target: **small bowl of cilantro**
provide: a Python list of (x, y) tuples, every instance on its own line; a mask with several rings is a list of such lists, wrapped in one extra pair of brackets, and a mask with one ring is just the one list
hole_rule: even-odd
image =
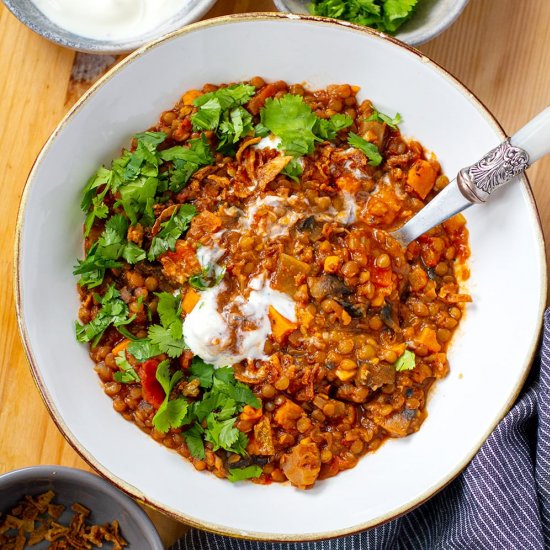
[(393, 36), (410, 45), (419, 45), (432, 39), (448, 28), (458, 17), (466, 6), (469, 0), (306, 0), (273, 0), (279, 11), (313, 15), (341, 20), (369, 27)]

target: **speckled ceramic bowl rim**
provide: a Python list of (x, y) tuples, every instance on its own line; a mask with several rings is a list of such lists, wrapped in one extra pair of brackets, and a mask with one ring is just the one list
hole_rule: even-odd
[(40, 24), (40, 20), (30, 17), (27, 11), (22, 6), (18, 0), (2, 0), (5, 5), (18, 20), (30, 29), (44, 38), (61, 46), (85, 53), (102, 54), (125, 54), (143, 46), (152, 40), (157, 39), (168, 33), (200, 19), (218, 0), (199, 0), (198, 4), (188, 13), (174, 16), (174, 20), (170, 23), (163, 24), (160, 28), (164, 30), (159, 33), (156, 28), (140, 36), (124, 40), (100, 40), (75, 34), (60, 27), (51, 20), (37, 8), (38, 12), (43, 19), (50, 21), (53, 27), (67, 32), (67, 36), (50, 31)]
[(5, 491), (7, 487), (13, 484), (44, 480), (45, 478), (62, 480), (78, 486), (86, 486), (95, 492), (103, 495), (116, 503), (120, 509), (124, 510), (133, 517), (137, 524), (142, 527), (143, 532), (148, 532), (153, 546), (150, 550), (163, 550), (164, 546), (154, 525), (145, 512), (141, 509), (139, 505), (105, 479), (89, 472), (83, 470), (62, 466), (46, 465), (27, 467), (11, 471), (0, 475), (0, 492)]
[[(23, 314), (20, 278), (21, 238), (24, 213), (28, 195), (37, 168), (47, 153), (52, 142), (85, 101), (124, 67), (164, 42), (172, 40), (183, 34), (199, 31), (203, 28), (221, 26), (235, 22), (276, 21), (281, 20), (299, 20), (341, 28), (360, 33), (365, 33), (375, 38), (391, 42), (400, 48), (404, 48), (437, 71), (469, 100), (503, 139), (507, 136), (492, 114), (473, 93), (443, 68), (415, 49), (379, 32), (350, 23), (311, 16), (274, 13), (251, 13), (220, 17), (197, 23), (170, 34), (136, 51), (112, 69), (93, 86), (73, 107), (56, 128), (37, 157), (29, 175), (22, 195), (16, 228), (14, 278), (17, 317), (21, 335), (34, 380), (54, 421), (71, 446), (96, 470), (129, 495), (193, 527), (237, 538), (244, 538), (238, 530), (206, 521), (199, 521), (161, 503), (149, 498), (136, 488), (114, 475), (95, 460), (92, 454), (72, 435), (58, 411), (42, 378), (31, 348)], [(247, 539), (285, 542), (322, 540), (352, 534), (384, 523), (400, 516), (420, 505), (446, 486), (466, 467), (498, 423), (512, 406), (520, 392), (530, 369), (539, 338), (546, 298), (547, 281), (545, 247), (540, 218), (528, 180), (523, 175), (518, 182), (526, 190), (530, 206), (535, 216), (541, 262), (541, 285), (537, 329), (534, 333), (522, 367), (522, 372), (508, 401), (495, 415), (490, 427), (475, 447), (466, 453), (459, 466), (438, 483), (426, 488), (422, 495), (387, 514), (347, 528), (325, 532), (286, 535), (247, 531)]]
[[(448, 11), (446, 17), (442, 19), (425, 31), (422, 35), (419, 34), (418, 38), (410, 41), (406, 41), (407, 44), (414, 46), (420, 45), (434, 38), (449, 28), (461, 14), (470, 0), (457, 0), (451, 11)], [(284, 13), (289, 13), (290, 10), (287, 6), (285, 0), (273, 0), (275, 7), (280, 11)], [(397, 35), (396, 39), (398, 39), (399, 32)]]

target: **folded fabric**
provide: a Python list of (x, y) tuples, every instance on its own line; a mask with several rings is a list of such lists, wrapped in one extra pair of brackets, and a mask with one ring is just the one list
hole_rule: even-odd
[(462, 474), (447, 487), (421, 506), (401, 517), (376, 528), (342, 538), (312, 543), (268, 543), (233, 539), (192, 529), (171, 550), (211, 549), (252, 550), (371, 550), (385, 549), (446, 550), (454, 549), (543, 550), (550, 547), (550, 309), (545, 312), (542, 344), (525, 387), (514, 406), (500, 423)]

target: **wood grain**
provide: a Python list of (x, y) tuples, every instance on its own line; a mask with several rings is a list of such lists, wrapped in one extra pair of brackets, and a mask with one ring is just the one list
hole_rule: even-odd
[[(59, 464), (89, 469), (59, 433), (49, 416), (31, 377), (18, 335), (12, 288), (13, 245), (17, 208), (26, 177), (42, 145), (68, 108), (89, 84), (81, 79), (70, 79), (76, 54), (48, 42), (22, 25), (0, 4), (0, 182), (2, 193), (0, 206), (0, 344), (0, 473), (34, 464)], [(420, 49), (460, 79), (488, 106), (508, 132), (513, 132), (550, 102), (550, 1), (544, 0), (472, 0), (457, 23), (443, 34)], [(544, 185), (550, 173), (550, 157), (528, 170), (546, 236), (550, 236), (550, 187)], [(207, 17), (247, 11), (273, 11), (271, 0), (220, 0)], [(185, 527), (155, 512), (149, 511), (167, 544), (181, 534)]]

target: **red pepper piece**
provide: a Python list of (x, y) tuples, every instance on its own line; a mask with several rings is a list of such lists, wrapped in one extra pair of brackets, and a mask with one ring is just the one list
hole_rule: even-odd
[(157, 409), (160, 407), (165, 398), (165, 392), (161, 385), (156, 378), (156, 373), (159, 363), (157, 360), (151, 359), (141, 364), (140, 373), (143, 395), (144, 400)]

